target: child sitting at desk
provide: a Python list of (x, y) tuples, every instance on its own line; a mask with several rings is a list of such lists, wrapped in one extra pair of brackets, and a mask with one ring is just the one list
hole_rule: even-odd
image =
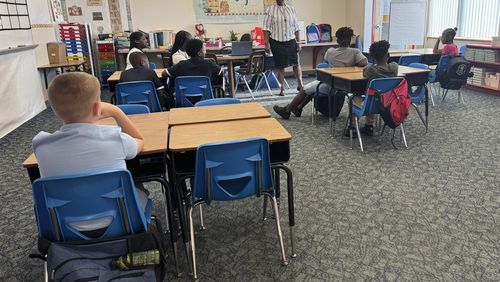
[[(57, 76), (48, 88), (48, 96), (50, 104), (54, 112), (63, 122), (63, 126), (57, 131), (53, 133), (41, 132), (35, 136), (32, 143), (35, 155), (37, 159), (41, 177), (61, 176), (85, 173), (97, 173), (112, 170), (120, 170), (127, 169), (125, 160), (133, 159), (138, 153), (142, 151), (144, 139), (136, 127), (119, 108), (111, 104), (100, 102), (100, 84), (96, 77), (83, 72), (73, 72)], [(147, 202), (148, 192), (137, 186), (137, 194), (144, 209)], [(94, 124), (99, 120), (105, 118), (114, 118), (118, 126), (103, 126)]]
[(164, 87), (158, 76), (154, 70), (149, 69), (149, 62), (148, 58), (144, 53), (140, 52), (136, 52), (131, 54), (130, 55), (130, 62), (133, 67), (132, 69), (126, 70), (121, 74), (120, 78), (120, 82), (148, 81), (152, 81), (156, 89), (157, 94), (161, 107), (169, 110), (174, 104), (174, 99), (171, 95), (167, 95)]
[(130, 59), (130, 55), (136, 52), (138, 52), (143, 53), (142, 49), (146, 48), (147, 46), (147, 39), (144, 33), (139, 31), (135, 32), (133, 32), (130, 36), (130, 49), (127, 55), (126, 64), (126, 70), (130, 69), (134, 66), (131, 65)]
[(200, 40), (196, 39), (192, 39), (187, 42), (186, 47), (186, 51), (190, 59), (188, 60), (182, 61), (170, 68), (165, 69), (162, 74), (164, 77), (167, 76), (174, 78), (171, 80), (170, 87), (173, 91), (176, 77), (185, 76), (205, 76), (211, 78), (212, 82), (215, 82), (219, 78), (222, 73), (222, 68), (215, 63), (211, 60), (204, 60), (206, 50), (204, 43)]
[(182, 30), (176, 34), (173, 47), (170, 51), (172, 55), (171, 54), (171, 58), (170, 65), (167, 67), (172, 67), (172, 66), (177, 64), (182, 61), (190, 59), (186, 52), (186, 45), (188, 41), (192, 39), (192, 35), (189, 32)]
[[(324, 57), (324, 61), (328, 63), (330, 67), (345, 67), (358, 66), (363, 67), (368, 64), (367, 58), (362, 54), (360, 50), (354, 48), (350, 48), (351, 41), (354, 34), (353, 30), (349, 27), (341, 27), (336, 32), (336, 36), (339, 47), (337, 48), (329, 48)], [(317, 85), (321, 82), (317, 81), (314, 81), (304, 86), (303, 90), (299, 92), (287, 107), (282, 107), (275, 105), (273, 109), (278, 114), (284, 119), (288, 119), (291, 113), (298, 117), (300, 117), (302, 113), (302, 109), (312, 100), (316, 92)], [(326, 85), (322, 85), (319, 90), (323, 93), (328, 93), (331, 89)], [(337, 109), (340, 113), (341, 108)]]
[[(376, 42), (371, 45), (369, 51), (371, 57), (375, 60), (375, 65), (366, 68), (363, 72), (364, 77), (366, 77), (371, 80), (377, 78), (396, 77), (398, 74), (398, 64), (395, 62), (387, 63), (390, 57), (389, 52), (390, 45), (388, 41), (382, 40), (383, 41)], [(361, 132), (369, 136), (373, 136), (374, 130), (375, 119), (375, 115), (367, 115), (365, 118), (365, 126), (361, 130)], [(353, 104), (361, 108), (365, 99), (358, 95), (353, 97)], [(344, 133), (345, 136), (349, 136), (349, 130)]]
[[(448, 28), (442, 32), (442, 34), (437, 40), (434, 46), (433, 51), (434, 54), (440, 54), (444, 56), (446, 55), (449, 56), (457, 56), (459, 55), (459, 51), (457, 45), (453, 42), (456, 35), (457, 28)], [(439, 45), (441, 41), (444, 45), (443, 49), (439, 49)]]

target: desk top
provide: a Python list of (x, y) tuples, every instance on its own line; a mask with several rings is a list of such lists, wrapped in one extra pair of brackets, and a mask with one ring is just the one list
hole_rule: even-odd
[(323, 68), (315, 69), (318, 71), (331, 75), (335, 74), (348, 73), (362, 72), (365, 67), (361, 67), (356, 66), (352, 67), (339, 67), (327, 68)]
[[(138, 129), (145, 138), (143, 151), (138, 155), (146, 155), (166, 152), (168, 148), (168, 128), (169, 112), (162, 112), (160, 113), (156, 113), (132, 115), (128, 116), (132, 122), (136, 125)], [(37, 161), (35, 155), (31, 154), (23, 163), (23, 167), (28, 168), (37, 166)], [(108, 118), (99, 121), (97, 124), (102, 125), (116, 125), (115, 119)]]
[[(367, 78), (363, 76), (363, 71), (358, 71), (360, 72), (343, 73), (339, 73), (333, 74), (331, 75), (335, 77), (353, 81), (363, 80), (367, 80)], [(412, 67), (403, 66), (399, 66), (398, 69), (398, 76), (404, 76), (409, 74), (424, 73), (428, 73), (431, 71), (427, 69), (410, 68)]]
[(222, 61), (226, 61), (243, 60), (248, 60), (250, 56), (248, 55), (237, 56), (227, 55), (217, 55), (217, 60), (221, 62)]
[[(120, 78), (122, 71), (115, 71), (112, 75), (108, 77), (107, 81), (110, 82), (116, 82), (120, 80)], [(162, 72), (165, 70), (163, 69), (154, 69), (154, 70), (159, 78), (162, 78)]]
[(41, 69), (47, 69), (65, 67), (78, 66), (83, 64), (87, 61), (83, 60), (69, 60), (63, 63), (43, 65), (38, 67), (39, 71)]
[(212, 106), (183, 108), (175, 108), (170, 110), (169, 126), (214, 122), (260, 118), (264, 118), (271, 117), (271, 114), (259, 103), (252, 102), (254, 103), (248, 103)]
[(217, 142), (224, 142), (251, 138), (262, 137), (267, 139), (270, 143), (284, 141), (288, 141), (292, 138), (289, 132), (274, 118), (263, 118), (259, 119), (254, 119), (227, 121), (201, 124), (182, 125), (171, 127), (170, 134), (169, 150), (173, 152), (182, 152), (195, 150), (202, 144)]

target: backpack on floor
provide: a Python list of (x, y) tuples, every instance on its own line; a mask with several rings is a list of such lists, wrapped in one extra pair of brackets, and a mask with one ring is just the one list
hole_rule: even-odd
[[(163, 281), (166, 274), (166, 239), (158, 220), (154, 220), (157, 224), (150, 224), (149, 231), (110, 239), (98, 239), (86, 241), (68, 242), (50, 242), (43, 238), (39, 238), (38, 247), (42, 257), (46, 255), (49, 281)], [(123, 258), (132, 253), (132, 265), (123, 263)], [(144, 261), (150, 262), (145, 266)]]
[(456, 90), (460, 88), (467, 83), (467, 79), (473, 76), (473, 73), (471, 73), (472, 64), (463, 57), (461, 56), (457, 56), (453, 57), (449, 56), (443, 56), (440, 60), (440, 64), (438, 70), (438, 78), (441, 86), (445, 89), (449, 89)]
[(409, 94), (409, 88), (408, 84), (406, 80), (402, 80), (400, 84), (394, 88), (385, 93), (381, 93), (373, 89), (369, 89), (367, 93), (369, 95), (376, 95), (380, 98), (380, 103), (379, 107), (380, 115), (384, 121), (386, 125), (392, 129), (394, 129), (404, 122), (409, 115), (411, 107), (411, 98)]
[[(316, 97), (316, 101), (315, 108), (324, 116), (328, 117), (329, 112), (328, 107), (328, 96), (321, 95)], [(335, 105), (333, 105), (335, 112), (333, 113), (333, 117), (337, 118), (339, 115), (343, 107), (345, 99), (345, 95), (338, 93), (335, 101)], [(333, 97), (332, 99), (332, 104), (333, 102)]]
[(306, 28), (307, 36), (307, 43), (316, 43), (320, 42), (321, 38), (321, 34), (319, 28), (316, 24), (312, 23), (312, 24), (307, 26)]
[(330, 24), (319, 24), (318, 26), (320, 33), (320, 42), (331, 42), (332, 40), (332, 28)]

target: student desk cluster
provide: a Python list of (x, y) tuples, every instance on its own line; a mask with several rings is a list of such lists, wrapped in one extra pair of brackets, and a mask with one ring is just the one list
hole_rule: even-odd
[[(343, 91), (349, 93), (365, 93), (368, 85), (369, 81), (363, 74), (363, 67), (336, 67), (334, 68), (329, 68), (317, 69), (317, 78), (320, 82), (320, 84), (326, 83), (331, 89), (328, 97), (330, 106), (333, 98), (334, 106), (337, 95), (333, 95), (334, 91), (337, 90)], [(428, 80), (430, 70), (426, 69), (421, 69), (403, 66), (398, 66), (398, 76), (405, 78), (411, 86), (425, 85)], [(428, 124), (429, 103), (428, 94), (428, 90), (425, 93), (425, 112), (426, 128)], [(334, 126), (337, 118), (330, 114), (329, 118), (330, 126), (330, 135), (335, 136), (335, 130)], [(314, 122), (314, 114), (313, 116), (313, 124)]]
[[(280, 170), (286, 171), (287, 179), (289, 220), (292, 254), (295, 254), (293, 239), (293, 226), (295, 225), (292, 172), (285, 165), (289, 160), (291, 134), (258, 103), (240, 104), (187, 108), (177, 108), (167, 112), (132, 115), (128, 116), (144, 136), (144, 149), (137, 157), (127, 162), (127, 167), (136, 182), (160, 182), (164, 190), (166, 217), (170, 227), (170, 239), (173, 244), (175, 260), (178, 274), (176, 243), (178, 239), (177, 228), (180, 223), (184, 244), (190, 244), (185, 211), (182, 207), (182, 197), (186, 196), (181, 190), (178, 181), (184, 181), (186, 176), (194, 176), (196, 149), (203, 144), (217, 142), (223, 142), (260, 137), (267, 139), (270, 145), (270, 155), (276, 190), (279, 198)], [(23, 165), (27, 170), (31, 183), (41, 177), (35, 157), (33, 153), (24, 161)], [(103, 125), (116, 125), (113, 119), (104, 119), (97, 123)], [(175, 221), (174, 212), (178, 212), (180, 222)]]

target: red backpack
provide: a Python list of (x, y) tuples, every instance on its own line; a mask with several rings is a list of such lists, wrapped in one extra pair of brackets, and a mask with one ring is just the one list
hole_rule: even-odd
[(382, 118), (387, 126), (393, 129), (397, 127), (404, 122), (409, 115), (411, 107), (411, 98), (408, 91), (408, 85), (407, 81), (403, 79), (400, 84), (395, 87), (387, 92), (381, 93), (374, 89), (368, 89), (367, 94), (370, 95), (377, 95), (380, 99), (379, 111)]

